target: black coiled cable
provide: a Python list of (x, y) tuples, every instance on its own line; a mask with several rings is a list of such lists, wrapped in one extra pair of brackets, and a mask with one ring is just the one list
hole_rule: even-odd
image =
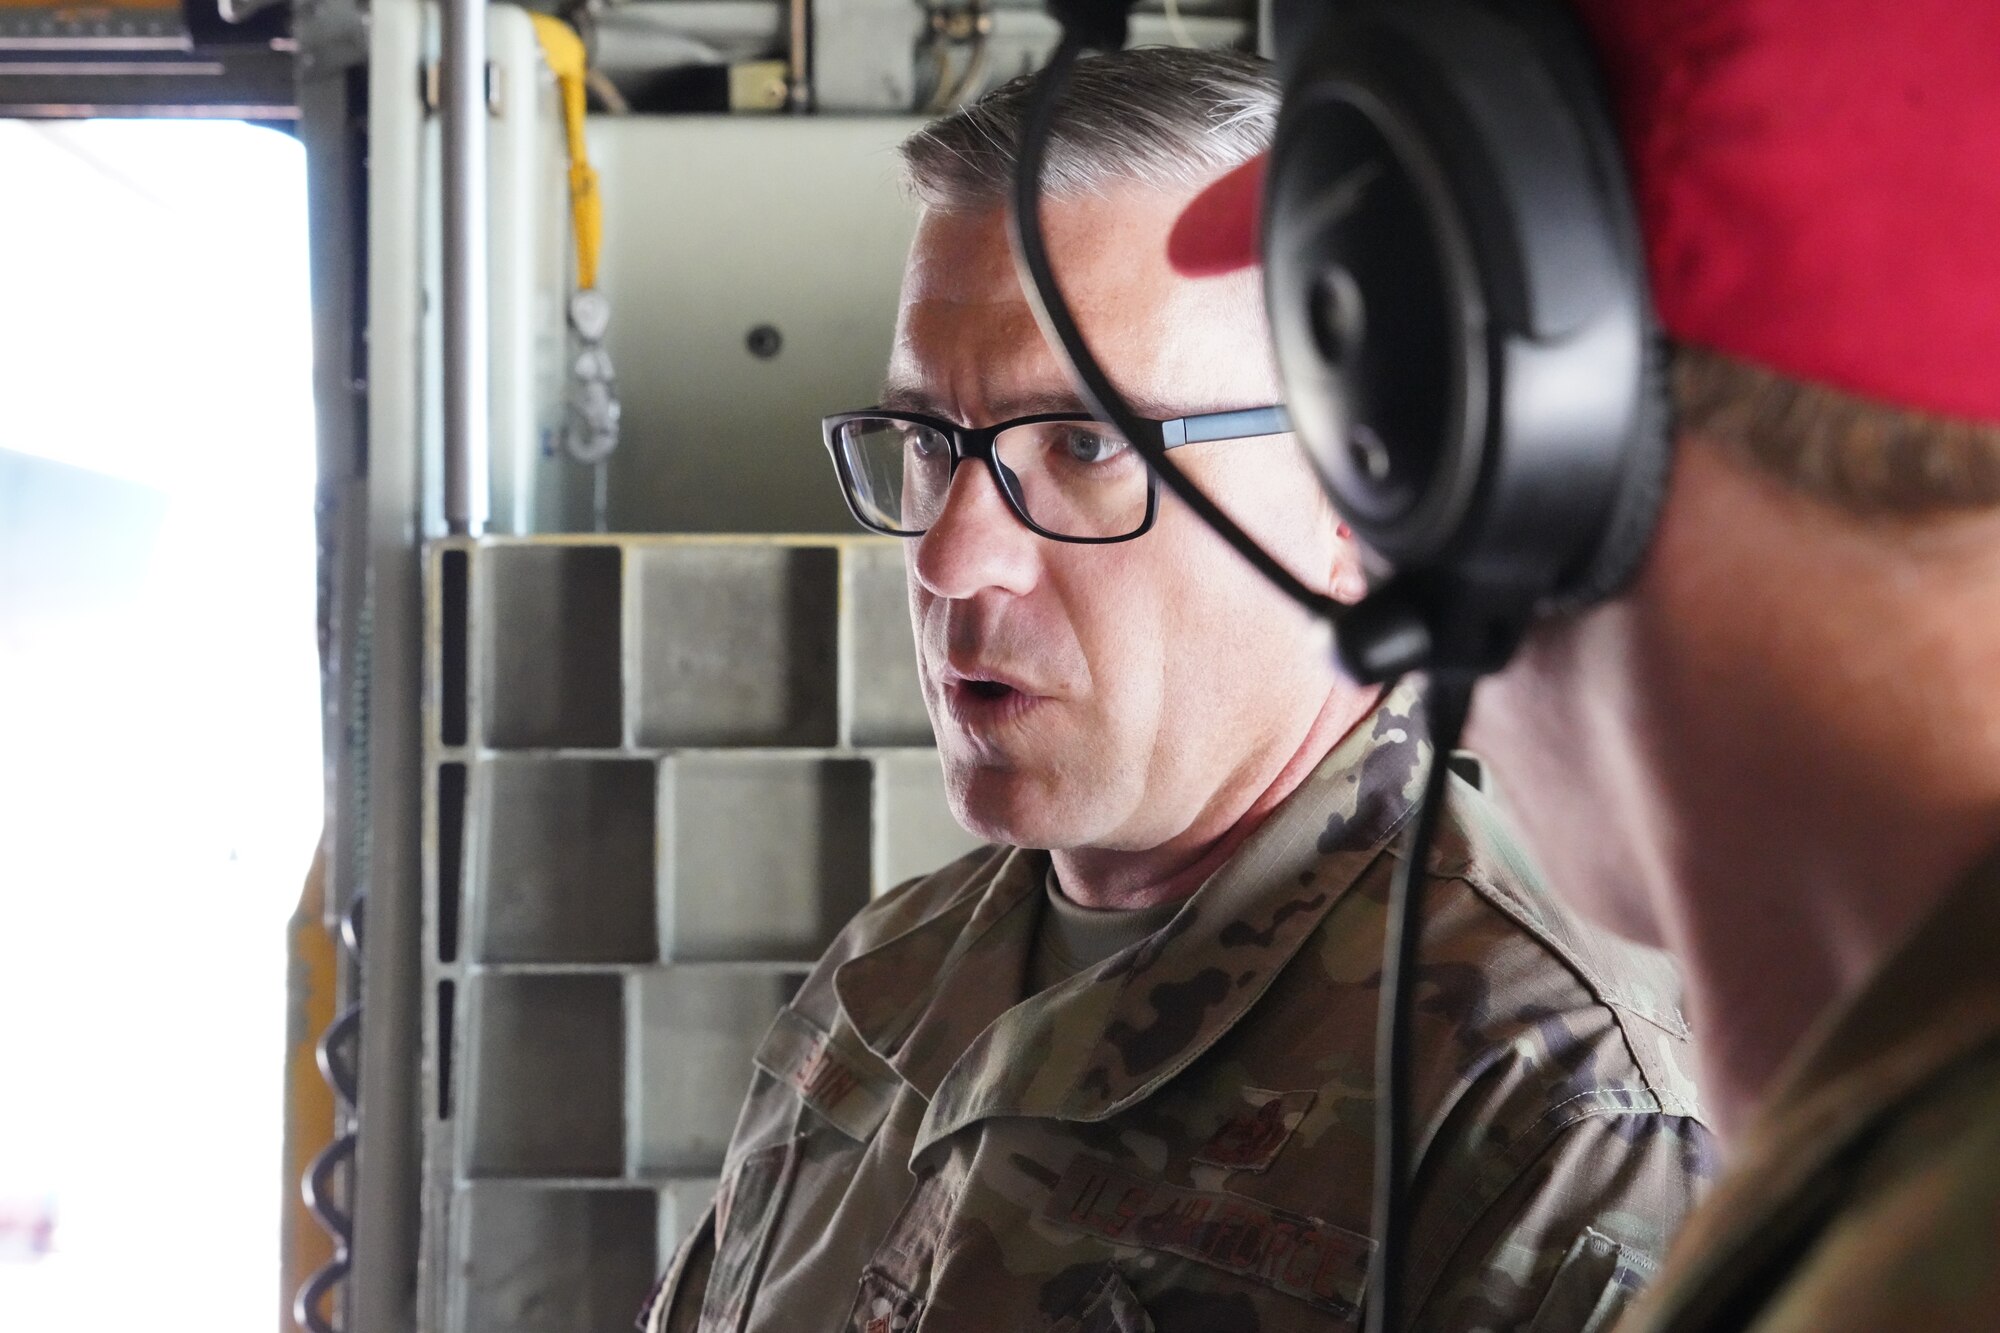
[[(336, 1111), (340, 1132), (311, 1162), (301, 1182), (302, 1197), (310, 1213), (334, 1241), (334, 1256), (310, 1276), (293, 1299), (293, 1319), (306, 1333), (340, 1333), (327, 1311), (333, 1296), (350, 1275), (354, 1217), (342, 1198), (352, 1200), (353, 1165), (358, 1143), (360, 1029), (363, 1009), (358, 999), (331, 1022), (315, 1047), (320, 1071), (344, 1106)], [(340, 936), (354, 977), (353, 989), (358, 992), (363, 936), (364, 894), (357, 894), (341, 922)]]

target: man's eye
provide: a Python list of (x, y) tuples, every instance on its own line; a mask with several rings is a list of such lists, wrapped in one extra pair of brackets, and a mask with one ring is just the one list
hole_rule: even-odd
[(917, 458), (929, 460), (947, 453), (948, 446), (943, 437), (936, 432), (919, 429), (913, 429), (906, 432), (905, 439), (906, 448)]
[(1116, 435), (1100, 430), (1085, 428), (1072, 428), (1063, 432), (1060, 447), (1070, 461), (1092, 464), (1109, 461), (1129, 447), (1126, 441)]

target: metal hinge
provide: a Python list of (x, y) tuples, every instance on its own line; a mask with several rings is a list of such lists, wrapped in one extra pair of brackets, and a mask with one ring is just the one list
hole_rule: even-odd
[[(425, 62), (420, 71), (420, 98), (427, 113), (436, 113), (442, 105), (442, 67), (440, 61)], [(497, 63), (489, 61), (486, 67), (486, 97), (489, 114), (495, 117), (502, 115), (504, 100), (504, 71)]]

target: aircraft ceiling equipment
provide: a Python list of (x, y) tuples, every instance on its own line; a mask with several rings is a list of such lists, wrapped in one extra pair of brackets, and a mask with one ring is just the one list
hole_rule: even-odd
[(199, 116), (286, 122), (296, 117), (290, 11), (260, 0), (93, 0), (83, 5), (0, 0), (0, 116), (27, 118), (78, 118), (92, 116)]

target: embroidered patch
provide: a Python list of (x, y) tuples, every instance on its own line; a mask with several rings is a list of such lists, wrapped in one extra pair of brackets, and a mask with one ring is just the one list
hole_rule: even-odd
[(859, 1077), (834, 1048), (828, 1038), (822, 1035), (814, 1043), (806, 1057), (791, 1073), (791, 1084), (807, 1102), (830, 1110), (838, 1106), (859, 1084)]
[(1079, 1154), (1064, 1172), (1042, 1214), (1047, 1220), (1125, 1244), (1179, 1255), (1273, 1288), (1349, 1321), (1358, 1314), (1373, 1244), (1368, 1238), (1313, 1218), (1280, 1210), (1234, 1194), (1187, 1189), (1141, 1178), (1100, 1159)]
[(822, 1117), (858, 1143), (868, 1139), (886, 1116), (901, 1084), (867, 1056), (841, 1044), (797, 1012), (789, 1008), (780, 1011), (754, 1056), (756, 1066), (796, 1091), (800, 1098)]
[(922, 1316), (924, 1303), (878, 1269), (871, 1267), (864, 1272), (849, 1322), (851, 1333), (913, 1333)]
[(1310, 1090), (1282, 1092), (1246, 1088), (1241, 1090), (1245, 1103), (1192, 1159), (1196, 1162), (1237, 1171), (1261, 1172), (1268, 1169), (1316, 1099), (1316, 1093)]

